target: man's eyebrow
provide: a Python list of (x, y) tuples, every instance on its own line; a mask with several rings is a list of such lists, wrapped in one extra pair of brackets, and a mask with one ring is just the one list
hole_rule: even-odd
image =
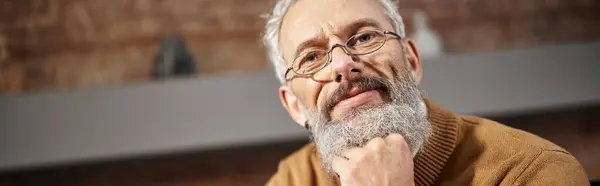
[(339, 34), (343, 34), (348, 35), (352, 34), (357, 30), (364, 27), (373, 27), (377, 29), (381, 29), (382, 28), (379, 22), (374, 19), (370, 18), (363, 18), (354, 21), (344, 26)]
[(315, 37), (305, 41), (299, 44), (294, 54), (294, 61), (296, 57), (301, 54), (301, 52), (307, 48), (318, 45), (327, 45), (328, 41), (328, 39), (322, 35), (319, 35)]

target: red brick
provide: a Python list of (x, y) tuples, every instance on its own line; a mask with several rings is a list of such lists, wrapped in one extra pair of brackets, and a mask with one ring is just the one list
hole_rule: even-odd
[(500, 23), (502, 28), (503, 36), (503, 43), (504, 48), (529, 46), (536, 43), (540, 43), (539, 37), (537, 37), (535, 33), (531, 31), (535, 29), (536, 24), (539, 23), (539, 19), (533, 18), (525, 18), (517, 19), (509, 18)]
[(23, 91), (23, 87), (25, 80), (25, 76), (24, 72), (23, 63), (19, 62), (14, 62), (10, 63), (6, 62), (4, 64), (0, 64), (0, 92), (12, 94), (16, 93), (20, 93)]
[(494, 49), (501, 45), (502, 41), (502, 34), (497, 24), (491, 23), (483, 23), (476, 25), (468, 26), (451, 30), (447, 32), (442, 32), (442, 37), (446, 38), (444, 45), (445, 47), (450, 49), (449, 52), (456, 52), (479, 51), (483, 50), (485, 51)]
[(149, 76), (154, 55), (158, 47), (136, 47), (123, 49), (121, 52), (105, 51), (101, 48), (97, 48), (94, 52), (73, 54), (61, 54), (53, 55), (42, 58), (29, 59), (25, 68), (27, 81), (24, 88), (30, 91), (40, 89), (62, 90), (80, 88), (85, 88), (93, 86), (110, 85), (119, 85), (132, 82), (140, 82), (149, 80)]
[(231, 72), (243, 70), (258, 70), (266, 67), (269, 63), (266, 59), (264, 50), (258, 40), (222, 40), (218, 42), (192, 42), (188, 43), (188, 48), (195, 58), (197, 69), (199, 74), (204, 75), (210, 74)]

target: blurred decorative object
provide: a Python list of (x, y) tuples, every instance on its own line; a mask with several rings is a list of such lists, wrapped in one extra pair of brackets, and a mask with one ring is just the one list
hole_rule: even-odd
[(425, 59), (438, 57), (444, 54), (442, 41), (439, 35), (428, 26), (427, 19), (427, 15), (422, 11), (418, 11), (414, 13), (413, 18), (414, 27), (412, 39), (413, 39), (418, 50), (421, 55), (421, 57)]
[(165, 37), (162, 42), (154, 61), (154, 66), (152, 75), (154, 79), (162, 79), (167, 78), (173, 76), (183, 76), (192, 75), (196, 73), (196, 66), (192, 55), (188, 51), (186, 47), (184, 42), (180, 36), (170, 35)]

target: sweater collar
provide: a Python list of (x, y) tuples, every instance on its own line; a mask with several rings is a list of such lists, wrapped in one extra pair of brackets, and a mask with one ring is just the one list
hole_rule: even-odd
[(420, 152), (415, 158), (414, 163), (414, 167), (415, 181), (416, 185), (433, 185), (439, 178), (457, 143), (459, 118), (452, 112), (444, 109), (435, 104), (434, 102), (426, 98), (424, 98), (428, 111), (428, 118), (433, 130), (432, 129), (433, 134), (428, 140)]

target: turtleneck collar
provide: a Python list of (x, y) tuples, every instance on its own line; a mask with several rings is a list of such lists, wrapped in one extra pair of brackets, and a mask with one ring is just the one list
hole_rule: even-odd
[(457, 143), (459, 118), (452, 112), (444, 109), (438, 106), (430, 100), (426, 98), (424, 98), (428, 111), (428, 118), (433, 130), (432, 131), (433, 133), (417, 156), (414, 158), (414, 163), (415, 185), (433, 185), (439, 178)]

